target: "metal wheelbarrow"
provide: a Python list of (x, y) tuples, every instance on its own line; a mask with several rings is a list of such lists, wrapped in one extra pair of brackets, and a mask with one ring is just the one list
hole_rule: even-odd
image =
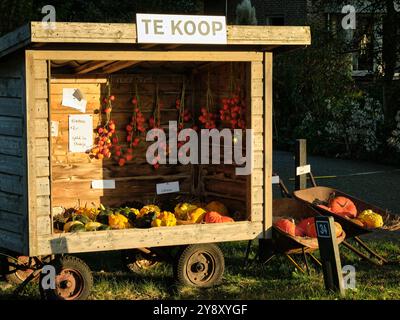
[[(361, 226), (350, 219), (320, 207), (316, 204), (319, 202), (328, 202), (331, 197), (336, 196), (343, 196), (353, 201), (359, 213), (369, 209), (382, 216), (384, 224), (379, 230), (395, 231), (400, 229), (400, 216), (394, 214), (388, 211), (363, 201), (345, 193), (335, 189), (327, 187), (322, 187), (314, 186), (314, 187), (296, 191), (293, 194), (295, 198), (317, 211), (322, 215), (329, 216), (333, 216), (335, 220), (341, 224), (346, 233), (348, 239), (354, 239), (363, 249), (367, 251), (370, 256), (368, 256), (352, 245), (347, 241), (343, 241), (343, 245), (361, 257), (376, 265), (382, 265), (389, 262), (369, 247), (358, 236), (366, 234), (376, 231), (378, 229), (371, 229), (364, 226)], [(371, 258), (372, 257), (378, 260), (377, 261)]]

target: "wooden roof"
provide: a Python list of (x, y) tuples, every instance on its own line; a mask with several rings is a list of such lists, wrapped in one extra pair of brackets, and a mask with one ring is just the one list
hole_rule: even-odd
[[(126, 46), (131, 46), (142, 50), (151, 49), (177, 50), (181, 49), (185, 50), (204, 47), (204, 45), (152, 44), (137, 44), (136, 24), (112, 23), (72, 23), (56, 22), (56, 30), (44, 29), (41, 22), (32, 22), (0, 38), (0, 57), (8, 54), (18, 49), (25, 47), (32, 47), (30, 48), (49, 46), (55, 50), (59, 47), (76, 44), (86, 44), (90, 46), (98, 48), (99, 45)], [(303, 46), (311, 44), (311, 37), (310, 28), (305, 26), (241, 26), (231, 25), (227, 27), (228, 39), (228, 46), (215, 46), (220, 50), (239, 46), (244, 49), (248, 50), (263, 51), (272, 51), (279, 47), (286, 46)]]

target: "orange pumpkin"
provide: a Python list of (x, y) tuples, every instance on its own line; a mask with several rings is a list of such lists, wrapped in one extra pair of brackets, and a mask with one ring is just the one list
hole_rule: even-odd
[(234, 222), (234, 220), (233, 219), (229, 217), (223, 216), (217, 212), (215, 212), (211, 211), (206, 214), (204, 218), (205, 223), (221, 223), (230, 222)]
[(317, 235), (315, 223), (311, 223), (307, 225), (306, 235), (309, 237), (313, 238), (317, 238)]
[(280, 219), (274, 223), (275, 227), (279, 228), (281, 230), (286, 233), (291, 234), (289, 235), (295, 236), (296, 234), (296, 228), (295, 224), (291, 221), (287, 219)]
[(342, 216), (345, 217), (351, 218), (355, 218), (357, 215), (357, 209), (354, 203), (349, 199), (345, 197), (339, 196), (340, 197), (336, 197), (330, 201), (330, 207), (332, 212)]
[(225, 216), (229, 215), (228, 214), (228, 210), (224, 204), (218, 201), (213, 201), (208, 204), (207, 203), (206, 210), (209, 212), (217, 212), (222, 215)]
[(312, 217), (308, 218), (307, 218), (300, 221), (296, 229), (296, 235), (302, 236), (306, 236), (307, 234), (307, 228), (309, 224), (314, 224), (314, 218)]

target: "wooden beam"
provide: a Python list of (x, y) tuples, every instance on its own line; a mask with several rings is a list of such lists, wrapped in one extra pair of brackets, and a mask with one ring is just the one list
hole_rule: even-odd
[(237, 241), (254, 239), (258, 237), (262, 234), (262, 222), (235, 222), (233, 223), (209, 224), (183, 225), (170, 227), (143, 229), (132, 229), (78, 233), (65, 233), (46, 236), (39, 236), (39, 247), (35, 255), (42, 255), (66, 253), (92, 252), (150, 247), (154, 247), (203, 243), (218, 242)]
[[(57, 22), (55, 31), (42, 28), (42, 22), (31, 22), (32, 35), (31, 42), (76, 43), (122, 43), (137, 44), (136, 24), (90, 23), (71, 23)], [(305, 26), (244, 26), (232, 25), (227, 27), (228, 44), (233, 45), (307, 45), (311, 44), (311, 39), (310, 28)]]
[(88, 73), (97, 69), (105, 66), (111, 63), (110, 62), (110, 61), (93, 61), (86, 63), (74, 69), (75, 73), (78, 74), (83, 74)]
[(263, 61), (263, 55), (261, 52), (243, 51), (225, 51), (221, 52), (213, 51), (168, 51), (164, 52), (156, 51), (79, 51), (57, 50), (34, 50), (33, 53), (36, 59), (63, 60), (94, 60), (101, 61), (107, 60), (114, 61), (209, 61), (236, 62)]
[(142, 61), (118, 61), (102, 68), (102, 72), (105, 73), (113, 73), (140, 63)]
[(272, 144), (273, 138), (273, 123), (272, 119), (273, 109), (273, 57), (272, 53), (268, 52), (264, 54), (264, 238), (271, 238), (272, 224), (272, 174), (273, 148)]

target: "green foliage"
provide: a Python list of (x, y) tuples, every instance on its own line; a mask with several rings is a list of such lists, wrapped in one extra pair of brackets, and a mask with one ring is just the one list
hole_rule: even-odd
[(236, 12), (236, 24), (241, 25), (257, 25), (257, 21), (255, 8), (252, 5), (250, 0), (244, 0), (239, 4), (237, 5)]
[[(56, 8), (56, 17), (57, 21), (68, 22), (123, 22), (125, 23), (134, 22), (136, 13), (171, 13), (194, 14), (199, 13), (202, 3), (198, 0), (149, 0), (145, 1), (133, 0), (99, 0), (95, 1), (91, 0), (69, 0), (67, 1), (55, 0), (50, 3)], [(44, 16), (41, 12), (41, 8), (50, 2), (46, 0), (21, 0), (17, 1), (9, 0), (2, 0), (0, 3), (0, 35), (11, 31), (27, 22), (34, 20), (41, 20)]]

